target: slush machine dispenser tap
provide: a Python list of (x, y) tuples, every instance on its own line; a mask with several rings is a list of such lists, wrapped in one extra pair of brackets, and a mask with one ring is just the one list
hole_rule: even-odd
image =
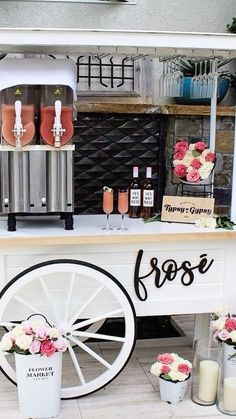
[(16, 139), (16, 144), (15, 142), (16, 149), (20, 150), (21, 148), (21, 137), (22, 137), (24, 132), (26, 132), (26, 129), (23, 128), (21, 117), (22, 104), (20, 100), (16, 100), (18, 101), (15, 101), (15, 120), (14, 127), (12, 131)]
[(61, 137), (66, 130), (62, 127), (61, 120), (61, 102), (60, 100), (56, 100), (55, 103), (55, 115), (53, 127), (52, 132), (53, 132), (54, 140), (54, 146), (56, 147), (60, 147), (61, 145), (60, 137)]

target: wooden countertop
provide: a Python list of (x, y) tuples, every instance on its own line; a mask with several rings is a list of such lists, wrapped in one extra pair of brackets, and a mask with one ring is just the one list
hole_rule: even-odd
[[(175, 115), (210, 115), (210, 106), (188, 105), (168, 104), (170, 105), (157, 105), (137, 103), (103, 102), (91, 103), (86, 101), (82, 102), (78, 101), (77, 104), (77, 108), (78, 112), (99, 113), (137, 113), (152, 114)], [(220, 106), (220, 104), (217, 108), (217, 116), (235, 116), (235, 106)]]
[(232, 240), (236, 239), (236, 230), (231, 231), (220, 229), (199, 228), (192, 224), (184, 224), (160, 222), (145, 223), (140, 219), (135, 219), (125, 218), (125, 222), (128, 230), (124, 232), (117, 230), (121, 220), (120, 215), (112, 214), (110, 218), (111, 220), (111, 225), (114, 229), (108, 232), (102, 231), (105, 221), (105, 215), (74, 216), (74, 230), (70, 231), (64, 230), (64, 222), (57, 217), (50, 217), (46, 216), (38, 217), (33, 216), (29, 217), (17, 217), (17, 232), (8, 232), (7, 229), (6, 217), (0, 220), (0, 246), (19, 246), (72, 245), (109, 244), (120, 244), (162, 242), (167, 242), (217, 240)]

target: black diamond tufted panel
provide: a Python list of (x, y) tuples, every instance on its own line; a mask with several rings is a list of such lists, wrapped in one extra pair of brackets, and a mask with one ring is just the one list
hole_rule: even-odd
[(117, 190), (120, 186), (129, 186), (132, 176), (132, 166), (137, 165), (140, 169), (140, 178), (143, 180), (145, 176), (145, 166), (152, 166), (153, 170), (153, 177), (157, 190), (157, 198), (156, 207), (160, 208), (164, 188), (165, 172), (164, 149), (165, 151), (165, 117), (159, 115), (137, 114), (129, 114), (79, 113), (75, 126), (74, 144), (76, 148), (75, 152), (74, 167), (75, 193), (75, 213), (80, 214), (91, 214), (102, 213), (102, 186), (107, 185), (114, 188), (115, 196), (115, 202), (114, 213), (118, 211), (116, 202)]

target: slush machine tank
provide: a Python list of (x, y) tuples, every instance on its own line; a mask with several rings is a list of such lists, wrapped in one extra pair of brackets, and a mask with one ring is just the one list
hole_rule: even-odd
[(54, 86), (49, 85), (41, 87), (40, 101), (41, 99), (40, 108), (40, 135), (42, 143), (44, 143), (58, 148), (67, 144), (72, 140), (73, 132), (73, 90), (68, 86), (62, 86), (60, 85)]
[(3, 142), (14, 147), (20, 148), (25, 145), (30, 144), (35, 137), (35, 107), (34, 88), (31, 86), (24, 86), (15, 86), (4, 89), (1, 93), (1, 117), (2, 125), (1, 130)]
[(0, 177), (0, 214), (8, 216), (8, 231), (16, 231), (16, 220), (18, 216), (45, 215), (59, 215), (59, 220), (64, 220), (65, 229), (69, 230), (73, 229), (74, 192), (73, 181), (73, 108), (76, 97), (76, 63), (70, 60), (54, 59), (11, 58), (0, 61), (0, 75), (5, 75), (5, 79), (0, 77), (1, 113)]

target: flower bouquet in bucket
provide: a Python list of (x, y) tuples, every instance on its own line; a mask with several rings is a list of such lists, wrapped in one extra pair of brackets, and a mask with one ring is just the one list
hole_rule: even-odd
[(211, 316), (210, 328), (213, 334), (213, 340), (221, 344), (222, 346), (222, 352), (221, 356), (224, 363), (224, 376), (232, 376), (236, 377), (236, 315), (228, 313), (213, 313)]
[(150, 370), (151, 373), (159, 378), (160, 397), (162, 401), (167, 401), (168, 403), (177, 404), (182, 400), (185, 394), (187, 386), (187, 380), (191, 377), (192, 365), (189, 361), (182, 358), (177, 354), (173, 353), (164, 353), (157, 356), (157, 362), (153, 363)]
[(0, 350), (9, 353), (14, 353), (17, 379), (18, 393), (18, 398), (21, 416), (24, 418), (37, 418), (54, 417), (58, 415), (60, 410), (61, 377), (62, 367), (62, 353), (66, 351), (68, 347), (68, 341), (59, 329), (49, 325), (45, 318), (35, 319), (31, 318), (15, 326), (12, 330), (4, 334), (0, 342)]
[(199, 141), (195, 143), (191, 143), (189, 144), (187, 140), (181, 138), (174, 146), (174, 153), (172, 157), (172, 166), (174, 174), (179, 178), (181, 182), (189, 183), (194, 184), (203, 184), (209, 182), (209, 178), (215, 166), (216, 160), (216, 154), (208, 148), (206, 143)]

